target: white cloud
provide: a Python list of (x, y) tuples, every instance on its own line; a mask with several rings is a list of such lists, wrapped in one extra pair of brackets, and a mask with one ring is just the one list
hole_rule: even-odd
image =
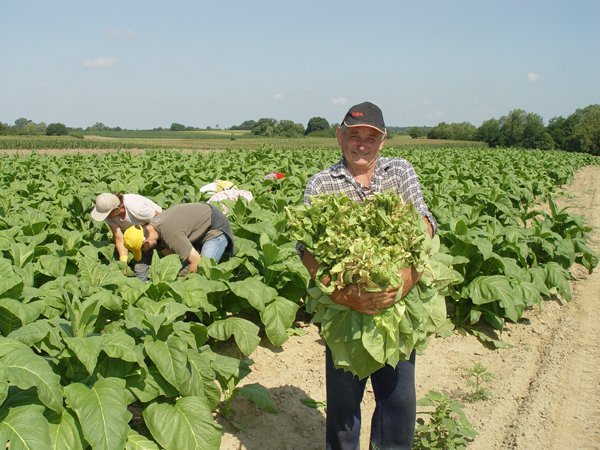
[(306, 86), (305, 89), (305, 91), (310, 92), (312, 92), (314, 88), (312, 87), (314, 86)]
[(116, 64), (116, 59), (112, 57), (98, 57), (94, 59), (82, 60), (82, 66), (90, 68), (99, 68), (108, 67)]
[(273, 95), (273, 98), (276, 100), (283, 100), (285, 98), (283, 94), (277, 93)]
[(425, 100), (423, 100), (421, 104), (423, 107), (427, 107), (432, 105), (432, 101), (427, 99)]
[(527, 78), (529, 82), (536, 82), (540, 80), (540, 75), (536, 73), (532, 72), (528, 72), (527, 74)]
[(336, 98), (332, 98), (331, 100), (334, 105), (344, 105), (348, 104), (348, 99), (345, 97), (340, 97)]

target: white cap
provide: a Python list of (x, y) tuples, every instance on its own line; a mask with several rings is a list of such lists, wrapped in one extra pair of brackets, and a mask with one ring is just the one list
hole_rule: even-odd
[(92, 210), (91, 215), (94, 220), (101, 221), (105, 220), (112, 210), (116, 208), (120, 205), (120, 201), (118, 197), (114, 194), (110, 193), (102, 193), (96, 197), (96, 201), (95, 208)]

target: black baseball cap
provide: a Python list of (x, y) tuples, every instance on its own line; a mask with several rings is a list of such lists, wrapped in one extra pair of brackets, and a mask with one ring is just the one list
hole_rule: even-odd
[(386, 130), (382, 112), (380, 108), (371, 102), (364, 102), (351, 107), (346, 114), (342, 122), (346, 127), (367, 126), (373, 128), (386, 135)]

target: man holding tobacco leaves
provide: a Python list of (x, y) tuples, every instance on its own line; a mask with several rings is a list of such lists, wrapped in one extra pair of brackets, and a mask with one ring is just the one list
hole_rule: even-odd
[[(316, 174), (309, 179), (304, 194), (304, 204), (310, 204), (312, 196), (327, 194), (344, 194), (354, 201), (361, 202), (374, 194), (392, 190), (398, 194), (406, 204), (412, 204), (426, 223), (428, 232), (432, 236), (435, 232), (437, 224), (424, 201), (419, 181), (412, 165), (404, 159), (381, 157), (380, 152), (384, 146), (387, 136), (383, 115), (379, 107), (368, 101), (350, 108), (337, 131), (338, 142), (342, 152), (341, 160), (336, 164)], [(396, 366), (386, 365), (370, 375), (376, 403), (371, 425), (371, 448), (384, 449), (412, 449), (416, 416), (415, 353), (413, 349), (408, 360), (401, 360)], [(353, 450), (359, 448), (361, 423), (360, 406), (367, 380), (334, 366), (331, 350), (326, 346), (326, 387), (327, 393), (326, 448), (330, 450)], [(375, 315), (394, 305), (399, 287), (389, 287), (383, 291), (372, 292), (357, 284), (350, 284), (331, 293), (332, 301), (364, 314)], [(421, 274), (412, 267), (400, 269), (399, 274), (403, 281), (401, 297), (405, 296), (417, 283)], [(319, 270), (319, 263), (310, 252), (299, 245), (302, 261), (314, 280)], [(319, 281), (327, 286), (331, 280), (326, 277)]]

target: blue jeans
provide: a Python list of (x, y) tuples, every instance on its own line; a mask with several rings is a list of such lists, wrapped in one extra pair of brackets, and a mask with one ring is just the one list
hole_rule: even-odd
[[(207, 241), (203, 244), (199, 244), (200, 246), (199, 252), (202, 257), (211, 258), (218, 262), (219, 262), (223, 254), (227, 247), (228, 243), (227, 237), (224, 233), (220, 235)], [(194, 243), (194, 247), (196, 248), (196, 243)]]
[[(416, 417), (415, 354), (413, 350), (408, 361), (400, 361), (395, 368), (387, 365), (370, 376), (376, 402), (376, 406), (371, 421), (370, 447), (382, 450), (412, 450)], [(327, 404), (326, 427), (326, 450), (358, 450), (360, 445), (361, 412), (360, 407), (367, 379), (361, 380), (349, 372), (334, 367), (330, 349), (326, 347), (326, 384)]]

